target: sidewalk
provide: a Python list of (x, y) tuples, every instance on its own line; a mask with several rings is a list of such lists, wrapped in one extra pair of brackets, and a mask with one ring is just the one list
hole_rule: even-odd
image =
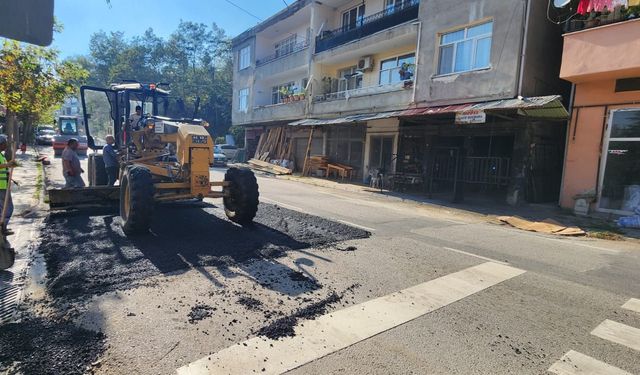
[(8, 270), (0, 271), (0, 324), (13, 320), (18, 303), (22, 298), (22, 290), (27, 280), (27, 273), (32, 256), (37, 244), (37, 236), (44, 217), (46, 213), (46, 208), (43, 203), (44, 175), (42, 164), (36, 161), (37, 152), (32, 148), (24, 154), (20, 154), (15, 158), (20, 165), (13, 171), (13, 179), (21, 185), (12, 185), (12, 197), (14, 205), (14, 212), (9, 226), (16, 233), (8, 238), (16, 251), (16, 260), (14, 266)]
[(621, 240), (626, 239), (640, 240), (640, 230), (618, 228), (615, 223), (615, 217), (580, 217), (554, 204), (526, 204), (516, 207), (505, 204), (498, 204), (491, 202), (455, 203), (439, 199), (429, 199), (424, 196), (378, 189), (348, 181), (344, 182), (313, 177), (305, 177), (294, 175), (282, 175), (277, 178), (328, 188), (366, 194), (385, 199), (418, 204), (422, 207), (442, 213), (449, 213), (459, 216), (464, 216), (498, 224), (502, 224), (496, 217), (503, 216), (518, 216), (529, 220), (538, 221), (550, 218), (569, 226), (577, 226), (586, 231), (589, 236), (605, 239)]

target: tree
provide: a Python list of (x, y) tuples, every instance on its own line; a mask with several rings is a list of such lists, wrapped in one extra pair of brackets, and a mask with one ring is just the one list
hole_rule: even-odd
[[(8, 122), (12, 122), (17, 118), (22, 124), (22, 142), (27, 142), (32, 134), (33, 124), (49, 113), (51, 108), (63, 102), (64, 98), (75, 92), (76, 87), (82, 83), (88, 76), (88, 72), (73, 61), (58, 61), (58, 51), (54, 49), (21, 44), (14, 41), (5, 41), (0, 52), (0, 101), (6, 108)], [(17, 141), (15, 123), (7, 129), (12, 139)]]
[(216, 135), (224, 135), (231, 124), (232, 64), (229, 39), (215, 23), (210, 26), (200, 23), (181, 21), (176, 30), (166, 39), (158, 37), (151, 28), (146, 30), (144, 34), (127, 40), (121, 32), (108, 33), (100, 32), (91, 35), (90, 56), (79, 62), (91, 72), (90, 83), (99, 86), (104, 86), (127, 79), (152, 83), (169, 83), (172, 96), (183, 98), (187, 104), (193, 106), (197, 97), (200, 97), (200, 110), (198, 115), (211, 124), (209, 131)]

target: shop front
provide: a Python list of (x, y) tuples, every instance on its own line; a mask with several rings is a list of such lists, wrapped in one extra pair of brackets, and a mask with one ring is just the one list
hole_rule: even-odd
[(559, 196), (567, 114), (558, 97), (547, 97), (543, 99), (533, 98), (518, 100), (435, 108), (419, 111), (407, 111), (401, 122), (397, 169), (393, 182), (395, 189), (422, 193), (432, 198), (455, 201), (478, 201), (507, 202), (513, 204), (524, 202), (556, 202)]
[(561, 206), (581, 214), (630, 215), (640, 207), (640, 19), (633, 19), (608, 25), (565, 34), (563, 57), (560, 77), (574, 84), (573, 104), (568, 132), (564, 174), (560, 202)]

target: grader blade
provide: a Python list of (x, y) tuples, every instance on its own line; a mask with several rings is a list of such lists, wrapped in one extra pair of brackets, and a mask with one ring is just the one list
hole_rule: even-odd
[(120, 200), (120, 187), (100, 186), (94, 186), (92, 187), (61, 189), (48, 189), (49, 199), (49, 205), (52, 210), (59, 210), (85, 208), (90, 208), (111, 206)]

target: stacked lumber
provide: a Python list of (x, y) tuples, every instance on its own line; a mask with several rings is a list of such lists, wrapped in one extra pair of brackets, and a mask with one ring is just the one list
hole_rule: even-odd
[(248, 163), (251, 169), (273, 174), (276, 175), (282, 175), (291, 174), (292, 170), (281, 166), (264, 161), (260, 160), (254, 158), (249, 160)]
[(275, 127), (260, 135), (254, 158), (260, 161), (281, 160), (291, 160), (291, 156), (293, 151), (293, 143), (290, 130), (286, 127)]

